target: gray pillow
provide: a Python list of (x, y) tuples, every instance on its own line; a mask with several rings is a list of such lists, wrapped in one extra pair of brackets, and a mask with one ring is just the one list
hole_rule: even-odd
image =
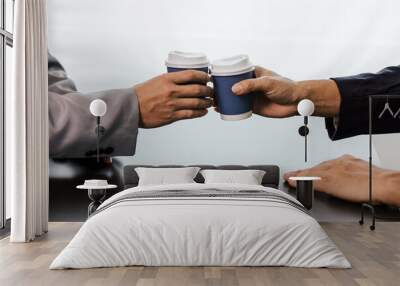
[(138, 185), (141, 186), (155, 185), (176, 184), (195, 183), (194, 179), (197, 175), (200, 169), (199, 167), (192, 167), (170, 168), (158, 168), (136, 167), (135, 170), (139, 177), (139, 181)]
[(243, 184), (252, 185), (262, 185), (262, 180), (266, 172), (261, 170), (215, 170), (207, 169), (200, 172), (204, 178), (206, 184), (215, 183)]

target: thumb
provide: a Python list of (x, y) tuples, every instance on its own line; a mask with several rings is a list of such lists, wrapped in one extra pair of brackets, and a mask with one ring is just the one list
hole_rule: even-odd
[(251, 79), (244, 80), (240, 82), (235, 84), (232, 88), (232, 92), (236, 94), (237, 95), (244, 95), (252, 92), (259, 91), (268, 92), (270, 88), (271, 82), (267, 77), (263, 77), (259, 78)]
[(298, 176), (298, 175), (300, 172), (300, 170), (296, 170), (298, 171), (293, 171), (287, 172), (284, 174), (283, 179), (288, 182), (289, 182), (289, 178), (292, 177)]

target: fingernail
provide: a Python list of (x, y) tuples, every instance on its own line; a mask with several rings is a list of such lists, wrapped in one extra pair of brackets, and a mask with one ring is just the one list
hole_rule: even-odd
[(242, 88), (240, 84), (236, 84), (232, 87), (232, 91), (237, 94), (240, 94), (242, 92)]
[(284, 174), (284, 179), (286, 180), (290, 179), (288, 178), (294, 176), (295, 172), (288, 172)]

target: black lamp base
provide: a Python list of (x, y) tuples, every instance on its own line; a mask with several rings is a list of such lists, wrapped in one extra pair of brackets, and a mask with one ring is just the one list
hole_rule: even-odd
[(307, 210), (311, 209), (313, 205), (314, 192), (313, 185), (313, 181), (311, 180), (298, 180), (296, 183), (296, 194), (297, 200), (301, 202)]
[(300, 136), (304, 137), (308, 135), (309, 133), (309, 129), (306, 125), (302, 125), (304, 126), (299, 127), (298, 132)]
[(106, 196), (106, 190), (104, 189), (88, 189), (88, 196), (91, 201), (91, 202), (88, 207), (88, 218), (93, 212), (94, 213), (104, 200)]

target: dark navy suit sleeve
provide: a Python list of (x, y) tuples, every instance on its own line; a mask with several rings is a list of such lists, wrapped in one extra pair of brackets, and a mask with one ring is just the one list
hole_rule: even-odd
[[(341, 98), (341, 102), (339, 114), (337, 118), (325, 118), (327, 132), (332, 140), (336, 140), (369, 133), (369, 95), (380, 94), (388, 95), (387, 99), (394, 114), (400, 109), (400, 99), (394, 99), (390, 100), (390, 95), (400, 95), (400, 66), (388, 67), (377, 73), (366, 73), (355, 76), (332, 78), (337, 84)], [(373, 133), (378, 134), (400, 132), (400, 111), (397, 118), (393, 118), (390, 112), (386, 112), (380, 119), (378, 118), (382, 111), (386, 102), (386, 99), (373, 100)]]

